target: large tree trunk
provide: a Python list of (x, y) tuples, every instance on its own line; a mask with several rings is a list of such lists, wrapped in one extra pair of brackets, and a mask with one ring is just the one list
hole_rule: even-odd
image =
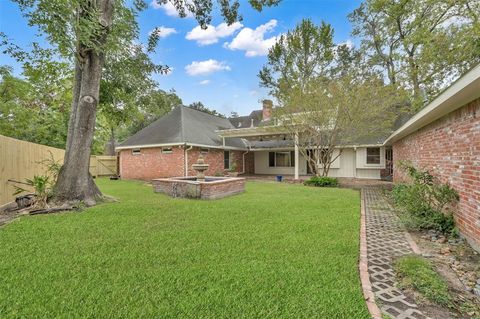
[[(99, 101), (99, 91), (104, 59), (104, 54), (98, 50), (84, 47), (80, 44), (77, 48), (77, 58), (76, 62), (72, 108), (69, 123), (67, 142), (64, 163), (59, 173), (54, 190), (54, 201), (58, 203), (72, 203), (83, 202), (91, 207), (102, 195), (89, 172), (90, 155), (94, 132), (97, 106)], [(105, 27), (105, 32), (97, 39), (99, 43), (105, 43), (108, 30), (112, 20), (113, 12), (113, 0), (98, 0), (94, 9), (99, 9), (101, 14), (99, 23)]]
[(99, 95), (99, 87), (103, 62), (103, 57), (99, 54), (90, 51), (85, 58), (85, 61), (81, 70), (81, 83), (77, 101), (75, 106), (72, 110), (70, 123), (72, 126), (69, 130), (68, 142), (65, 154), (64, 164), (60, 171), (54, 193), (56, 202), (73, 202), (82, 201), (89, 205), (94, 205), (97, 198), (102, 195), (96, 186), (89, 172), (89, 164), (95, 124), (96, 111)]
[(110, 130), (110, 142), (107, 148), (107, 154), (105, 155), (114, 156), (115, 156), (115, 146), (116, 142), (115, 131), (113, 127), (111, 127)]

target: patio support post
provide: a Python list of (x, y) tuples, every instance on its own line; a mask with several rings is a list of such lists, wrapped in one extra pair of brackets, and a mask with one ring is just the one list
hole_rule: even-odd
[(295, 156), (294, 163), (294, 179), (297, 180), (299, 179), (299, 158), (298, 139), (298, 133), (295, 134), (294, 149), (294, 158)]

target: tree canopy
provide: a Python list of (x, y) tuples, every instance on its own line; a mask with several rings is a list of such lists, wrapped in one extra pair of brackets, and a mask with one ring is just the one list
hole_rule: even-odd
[[(115, 63), (128, 55), (133, 43), (138, 40), (139, 28), (136, 19), (137, 14), (149, 6), (144, 0), (100, 0), (94, 1), (72, 0), (14, 0), (19, 6), (30, 25), (35, 26), (45, 35), (50, 44), (60, 56), (71, 62), (74, 67), (72, 98), (67, 134), (65, 158), (54, 191), (54, 200), (60, 203), (76, 202), (81, 201), (89, 205), (94, 205), (101, 194), (89, 173), (89, 157), (94, 139), (94, 132), (97, 125), (97, 108), (106, 115), (104, 122), (112, 129), (114, 125), (126, 119), (130, 111), (131, 100), (124, 94), (150, 84), (143, 82), (137, 87), (127, 84), (119, 71), (104, 75), (104, 69), (115, 69)], [(156, 0), (160, 5), (170, 2), (183, 18), (188, 11), (192, 13), (202, 28), (206, 28), (211, 21), (214, 4), (212, 0)], [(216, 0), (221, 15), (229, 25), (243, 18), (239, 13), (239, 1)], [(264, 7), (278, 4), (281, 0), (249, 0), (250, 5), (260, 12)], [(157, 44), (159, 36), (158, 32), (152, 32), (147, 45), (149, 51), (154, 49)], [(137, 65), (141, 66), (141, 71), (152, 66), (147, 58), (142, 60), (141, 55), (137, 55)], [(155, 66), (152, 71), (167, 72), (169, 67)], [(103, 90), (101, 98), (100, 88), (102, 80), (110, 89)], [(102, 106), (100, 98), (104, 101)]]
[(392, 85), (385, 85), (381, 74), (361, 67), (362, 59), (360, 52), (344, 44), (333, 44), (333, 27), (323, 22), (316, 27), (310, 20), (303, 20), (292, 31), (281, 37), (277, 43), (270, 49), (267, 63), (259, 73), (260, 83), (269, 88), (279, 104), (274, 113), (278, 122), (294, 141), (300, 152), (307, 161), (312, 172), (318, 175), (327, 175), (331, 165), (341, 153), (341, 149), (336, 154), (337, 146), (357, 144), (362, 141), (378, 138), (388, 133), (399, 110), (400, 89)]
[(462, 74), (474, 65), (480, 62), (480, 27), (478, 17), (478, 13), (480, 9), (480, 0), (461, 0), (457, 1), (443, 0), (405, 0), (397, 1), (373, 0), (367, 0), (349, 15), (350, 21), (354, 24), (353, 35), (359, 37), (361, 44), (361, 52), (366, 58), (366, 67), (376, 68), (380, 73), (385, 73), (389, 84), (399, 85), (411, 92), (412, 111), (416, 111)]

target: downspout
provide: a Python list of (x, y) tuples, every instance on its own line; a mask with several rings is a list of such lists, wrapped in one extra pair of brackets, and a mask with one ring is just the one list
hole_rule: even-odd
[(187, 143), (185, 143), (184, 148), (184, 176), (187, 177), (188, 177), (188, 151), (192, 149), (193, 147), (194, 146), (189, 146), (187, 149)]
[(241, 173), (241, 174), (245, 174), (245, 156), (248, 152), (249, 154), (249, 150), (248, 150), (242, 154), (243, 164), (243, 169)]
[(357, 147), (354, 147), (354, 161), (353, 159), (354, 165), (354, 176), (353, 176), (355, 180), (357, 177)]

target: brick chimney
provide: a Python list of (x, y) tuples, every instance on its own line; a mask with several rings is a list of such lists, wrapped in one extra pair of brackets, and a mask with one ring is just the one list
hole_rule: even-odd
[(262, 101), (263, 107), (262, 121), (269, 121), (271, 118), (272, 114), (273, 104), (272, 100), (271, 100), (266, 99)]

